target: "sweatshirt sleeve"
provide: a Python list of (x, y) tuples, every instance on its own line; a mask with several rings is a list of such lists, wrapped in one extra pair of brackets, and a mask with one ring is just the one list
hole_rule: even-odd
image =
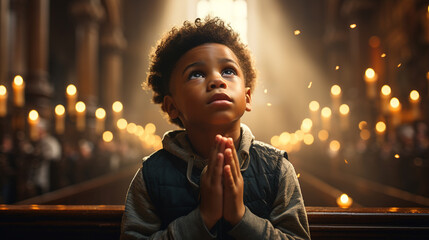
[(283, 158), (283, 162), (281, 170), (281, 176), (279, 180), (279, 189), (273, 205), (273, 209), (268, 219), (261, 218), (252, 213), (247, 207), (244, 215), (242, 219), (234, 228), (230, 230), (229, 234), (237, 239), (306, 239), (310, 239), (310, 235), (307, 216), (298, 180), (294, 169), (292, 165), (287, 159)]
[(146, 186), (144, 182), (143, 173), (141, 169), (139, 169), (133, 179), (128, 190), (125, 205), (125, 210), (122, 219), (120, 240), (143, 239), (213, 239), (217, 236), (211, 234), (204, 224), (199, 211), (199, 208), (197, 208), (185, 216), (178, 218), (169, 224), (166, 230), (160, 230), (161, 222), (160, 218), (156, 215), (155, 208), (150, 199), (147, 192)]

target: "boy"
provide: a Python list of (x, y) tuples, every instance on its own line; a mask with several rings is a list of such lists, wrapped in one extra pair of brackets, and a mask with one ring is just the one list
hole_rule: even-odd
[(163, 140), (163, 148), (145, 159), (142, 168), (138, 170), (128, 190), (121, 230), (121, 239), (278, 239), (310, 239), (307, 218), (299, 185), (293, 166), (288, 162), (286, 153), (261, 142), (256, 141), (247, 126), (241, 124), (240, 120), (245, 111), (251, 111), (251, 96), (256, 76), (249, 53), (236, 34), (219, 19), (215, 18), (202, 21), (198, 18), (195, 23), (185, 22), (180, 29), (174, 28), (162, 39), (151, 58), (148, 80), (148, 84), (154, 92), (153, 101), (161, 105), (162, 110), (167, 113), (171, 121), (184, 129), (165, 133)]

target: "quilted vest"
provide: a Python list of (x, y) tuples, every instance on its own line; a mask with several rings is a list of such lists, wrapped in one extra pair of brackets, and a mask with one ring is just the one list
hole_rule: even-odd
[[(179, 217), (187, 215), (197, 207), (199, 203), (199, 189), (194, 189), (188, 181), (186, 175), (187, 163), (165, 150), (161, 149), (150, 156), (147, 160), (143, 162), (143, 175), (149, 196), (156, 209), (157, 213), (161, 220), (161, 229), (165, 229), (172, 221)], [(250, 149), (250, 162), (248, 167), (242, 174), (244, 182), (244, 203), (254, 215), (267, 219), (272, 209), (272, 205), (277, 194), (280, 170), (283, 156), (287, 159), (287, 154), (276, 149), (261, 142), (254, 141)], [(218, 230), (218, 237), (222, 239), (227, 239), (226, 233), (230, 227), (226, 222), (222, 221), (217, 224)], [(201, 171), (194, 168), (191, 177), (192, 181), (199, 185), (200, 179)]]

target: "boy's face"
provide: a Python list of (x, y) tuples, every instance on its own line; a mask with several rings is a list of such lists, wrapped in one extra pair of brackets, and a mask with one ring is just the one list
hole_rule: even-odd
[(239, 65), (239, 61), (231, 49), (224, 45), (215, 43), (208, 43), (196, 47), (185, 53), (178, 61), (172, 72), (170, 82), (170, 92), (172, 93), (164, 98), (164, 105), (167, 112), (172, 119), (179, 117), (186, 129), (190, 126), (213, 125), (225, 125), (239, 121), (244, 112), (251, 110), (250, 100), (251, 100), (250, 88), (246, 88), (243, 73)]

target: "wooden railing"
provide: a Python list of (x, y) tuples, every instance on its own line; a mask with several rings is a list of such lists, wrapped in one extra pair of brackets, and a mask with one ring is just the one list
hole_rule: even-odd
[[(110, 239), (119, 239), (121, 218), (125, 208), (121, 205), (85, 205), (79, 206), (75, 205), (0, 205), (0, 239)], [(313, 239), (429, 239), (429, 208), (357, 208), (347, 209), (315, 207), (307, 207), (310, 230)]]

